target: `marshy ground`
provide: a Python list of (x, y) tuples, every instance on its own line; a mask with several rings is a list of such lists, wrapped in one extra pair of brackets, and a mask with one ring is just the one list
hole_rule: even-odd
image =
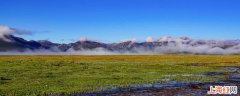
[(129, 56), (121, 55), (119, 56), (0, 56), (0, 95), (10, 96), (15, 95), (23, 96), (28, 95), (143, 95), (143, 96), (164, 94), (169, 95), (206, 95), (210, 85), (234, 85), (239, 86), (240, 76), (240, 55), (166, 55), (144, 56), (146, 55), (138, 56)]

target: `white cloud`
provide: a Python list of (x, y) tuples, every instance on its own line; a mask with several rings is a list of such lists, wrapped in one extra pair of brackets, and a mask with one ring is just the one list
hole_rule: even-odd
[(2, 39), (6, 41), (10, 41), (4, 36), (7, 35), (14, 35), (12, 34), (22, 35), (27, 34), (28, 35), (32, 34), (32, 32), (25, 30), (12, 28), (8, 26), (6, 26), (0, 25), (0, 39)]
[(151, 37), (147, 37), (146, 40), (146, 42), (154, 42), (154, 39)]

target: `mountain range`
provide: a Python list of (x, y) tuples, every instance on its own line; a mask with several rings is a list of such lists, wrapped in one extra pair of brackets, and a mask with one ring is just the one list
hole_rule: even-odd
[(90, 50), (94, 50), (100, 48), (109, 51), (107, 52), (128, 53), (147, 53), (151, 54), (170, 53), (179, 54), (177, 53), (200, 54), (240, 54), (240, 40), (197, 40), (191, 39), (187, 37), (176, 38), (176, 39), (168, 36), (160, 38), (161, 39), (155, 40), (148, 40), (144, 42), (126, 41), (118, 43), (104, 43), (95, 41), (87, 40), (80, 40), (76, 42), (67, 44), (64, 44), (54, 43), (50, 41), (46, 40), (41, 40), (37, 41), (31, 40), (29, 41), (19, 37), (17, 37), (13, 35), (4, 35), (5, 40), (0, 38), (0, 52), (8, 52), (12, 51), (19, 52), (24, 52), (27, 50), (32, 50), (30, 51), (39, 50), (47, 50), (50, 52), (67, 52), (70, 50), (79, 51)]

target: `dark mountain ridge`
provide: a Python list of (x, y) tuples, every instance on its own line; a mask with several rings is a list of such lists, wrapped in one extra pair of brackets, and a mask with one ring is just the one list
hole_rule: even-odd
[[(177, 48), (182, 47), (187, 48), (203, 46), (207, 46), (211, 48), (227, 49), (230, 48), (237, 50), (240, 50), (240, 40), (227, 40), (223, 41), (209, 40), (196, 40), (190, 39), (186, 37), (182, 37), (177, 39), (170, 38), (160, 39), (155, 41), (147, 42), (140, 42), (128, 41), (117, 43), (110, 43), (108, 44), (94, 41), (86, 40), (78, 41), (73, 43), (65, 44), (54, 43), (47, 40), (42, 40), (36, 41), (32, 40), (28, 41), (22, 38), (11, 35), (5, 35), (5, 39), (7, 39), (7, 41), (3, 39), (0, 39), (0, 52), (16, 51), (23, 52), (26, 50), (40, 50), (38, 49), (48, 50), (54, 52), (66, 52), (71, 49), (72, 50), (78, 51), (85, 50), (93, 50), (98, 48), (102, 48), (109, 51), (116, 52), (124, 53), (125, 52), (130, 52), (137, 53), (139, 48), (143, 51), (149, 51), (156, 50), (156, 48), (165, 48), (165, 49), (169, 48), (171, 49), (176, 47)], [(182, 52), (186, 52), (180, 50), (182, 49), (178, 49)]]

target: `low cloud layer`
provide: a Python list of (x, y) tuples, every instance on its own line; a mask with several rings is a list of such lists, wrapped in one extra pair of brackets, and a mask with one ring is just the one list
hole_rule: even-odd
[[(234, 40), (236, 41), (224, 41), (204, 40), (196, 40), (190, 39), (186, 37), (180, 38), (175, 39), (170, 37), (164, 37), (157, 40), (150, 39), (151, 42), (147, 42), (139, 43), (136, 42), (128, 43), (130, 45), (122, 46), (117, 46), (117, 47), (121, 48), (119, 49), (110, 50), (107, 48), (98, 47), (93, 49), (83, 48), (79, 50), (73, 49), (75, 48), (70, 48), (64, 52), (60, 50), (56, 47), (49, 49), (42, 49), (30, 50), (28, 49), (22, 52), (15, 51), (1, 52), (0, 53), (0, 54), (5, 55), (151, 55), (172, 54), (209, 54), (213, 55), (220, 54), (240, 54), (240, 41)], [(115, 49), (116, 46), (112, 45)], [(121, 49), (122, 48), (127, 48), (125, 49)], [(82, 41), (80, 42), (84, 42), (86, 41)]]
[[(155, 39), (151, 37), (146, 38), (146, 42), (138, 42), (135, 40), (124, 41), (119, 43), (115, 43), (107, 44), (93, 41), (85, 39), (82, 39), (77, 42), (66, 44), (61, 44), (53, 43), (49, 41), (27, 41), (23, 39), (19, 40), (19, 38), (13, 36), (11, 40), (17, 40), (19, 41), (13, 41), (9, 44), (7, 43), (10, 39), (5, 38), (6, 35), (13, 35), (17, 34), (20, 35), (27, 34), (31, 34), (31, 32), (24, 30), (15, 29), (7, 26), (0, 26), (0, 38), (6, 42), (0, 43), (1, 44), (5, 44), (0, 46), (0, 55), (147, 55), (170, 54), (240, 54), (240, 40), (200, 40), (192, 39), (187, 37), (173, 38), (170, 36), (166, 36), (161, 38)], [(20, 47), (18, 49), (14, 47)]]

